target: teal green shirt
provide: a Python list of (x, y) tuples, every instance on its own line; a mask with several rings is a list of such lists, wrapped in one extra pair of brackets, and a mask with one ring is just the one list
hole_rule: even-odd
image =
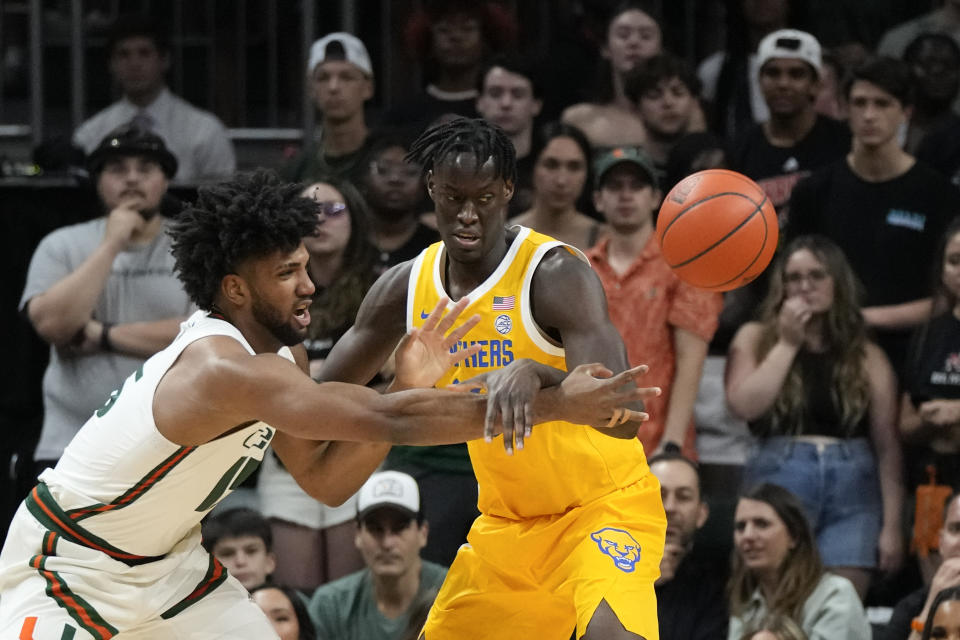
[(440, 565), (423, 560), (421, 569), (419, 589), (411, 607), (402, 615), (395, 619), (389, 619), (382, 615), (377, 607), (373, 590), (372, 577), (369, 569), (364, 569), (319, 587), (310, 599), (308, 610), (317, 632), (319, 640), (399, 640), (409, 624), (411, 610), (424, 598), (429, 597), (438, 590), (444, 579), (447, 569)]

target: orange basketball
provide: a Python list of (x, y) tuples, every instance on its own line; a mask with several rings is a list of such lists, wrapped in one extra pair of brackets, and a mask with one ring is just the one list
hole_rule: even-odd
[(749, 178), (737, 172), (719, 169), (709, 169), (692, 174), (681, 181), (667, 194), (660, 208), (656, 231), (663, 257), (679, 278), (698, 288), (716, 291), (731, 290), (746, 284), (758, 276), (770, 262), (777, 247), (779, 231), (777, 214), (762, 188)]

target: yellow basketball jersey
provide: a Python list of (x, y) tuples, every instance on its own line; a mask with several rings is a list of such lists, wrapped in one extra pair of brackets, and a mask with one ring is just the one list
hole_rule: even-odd
[[(604, 435), (589, 427), (562, 422), (536, 425), (523, 449), (507, 457), (500, 436), (490, 443), (480, 439), (467, 444), (479, 485), (479, 510), (486, 514), (516, 519), (562, 513), (638, 481), (648, 473), (642, 446), (637, 439), (618, 439)], [(530, 302), (531, 282), (537, 266), (550, 249), (563, 246), (582, 259), (580, 252), (549, 237), (523, 227), (514, 227), (518, 232), (503, 260), (489, 277), (467, 296), (471, 301), (462, 317), (478, 314), (482, 319), (457, 348), (479, 343), (482, 351), (452, 368), (437, 384), (438, 388), (464, 381), (493, 369), (502, 368), (517, 358), (528, 358), (566, 371), (564, 350), (546, 337), (533, 319)], [(441, 297), (446, 296), (442, 280), (445, 257), (442, 243), (435, 243), (423, 251), (414, 262), (410, 278), (407, 303), (408, 328), (420, 326)]]

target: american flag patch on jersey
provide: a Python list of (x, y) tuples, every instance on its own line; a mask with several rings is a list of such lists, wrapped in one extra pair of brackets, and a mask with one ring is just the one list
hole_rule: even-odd
[(515, 306), (515, 295), (505, 297), (499, 296), (494, 296), (493, 299), (492, 310), (512, 310)]

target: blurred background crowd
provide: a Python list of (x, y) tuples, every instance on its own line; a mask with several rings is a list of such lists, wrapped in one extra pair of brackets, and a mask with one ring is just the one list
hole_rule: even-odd
[[(653, 419), (638, 432), (662, 491), (669, 526), (658, 594), (663, 639), (960, 638), (960, 398), (960, 0), (689, 0), (684, 2), (591, 0), (385, 0), (297, 1), (3, 0), (0, 10), (0, 226), (7, 271), (2, 290), (6, 344), (0, 405), (0, 533), (41, 469), (54, 464), (76, 430), (137, 365), (171, 339), (190, 306), (173, 273), (165, 225), (201, 186), (256, 167), (270, 167), (318, 202), (318, 232), (305, 240), (316, 290), (307, 345), (313, 372), (353, 322), (365, 292), (382, 273), (440, 239), (420, 167), (404, 160), (411, 142), (428, 127), (457, 117), (482, 118), (502, 127), (514, 145), (518, 174), (507, 220), (561, 239), (587, 253), (607, 293), (610, 315), (623, 336), (632, 364), (650, 364), (649, 380), (665, 392), (648, 406)], [(396, 449), (363, 489), (338, 507), (323, 506), (305, 494), (272, 454), (207, 517), (204, 542), (252, 592), (284, 638), (415, 638), (415, 632), (476, 512), (477, 486), (464, 445)], [(652, 231), (660, 201), (685, 176), (705, 168), (730, 168), (755, 179), (778, 210), (781, 234), (779, 256), (758, 281), (727, 294), (701, 292), (675, 278), (659, 253)], [(403, 488), (397, 500), (375, 500), (377, 482)], [(374, 383), (384, 388), (392, 376), (388, 366)]]

